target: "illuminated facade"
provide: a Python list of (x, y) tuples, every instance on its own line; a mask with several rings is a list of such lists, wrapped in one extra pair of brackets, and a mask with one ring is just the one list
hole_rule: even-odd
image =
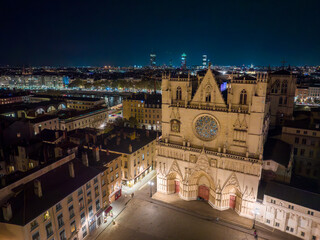
[(172, 78), (169, 74), (162, 77), (162, 139), (157, 147), (156, 159), (157, 165), (157, 191), (168, 194), (178, 193), (180, 198), (187, 200), (195, 200), (200, 197), (206, 200), (212, 207), (221, 210), (232, 208), (240, 215), (253, 218), (252, 210), (257, 197), (258, 187), (261, 176), (263, 147), (268, 129), (268, 111), (269, 103), (266, 98), (267, 90), (267, 75), (259, 75), (257, 79), (233, 78), (224, 91), (220, 91), (221, 84), (217, 78), (209, 68), (204, 77), (190, 78)]

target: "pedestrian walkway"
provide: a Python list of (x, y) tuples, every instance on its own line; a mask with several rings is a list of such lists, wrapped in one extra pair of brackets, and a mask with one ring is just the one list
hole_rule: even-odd
[(87, 236), (86, 240), (93, 240), (97, 238), (111, 223), (112, 225), (113, 219), (116, 223), (116, 220), (118, 216), (125, 208), (128, 203), (131, 199), (131, 196), (127, 195), (124, 195), (109, 205), (113, 206), (112, 207), (112, 211), (111, 209), (113, 215), (112, 217), (110, 216), (107, 217), (107, 221), (106, 222), (101, 224), (97, 229), (88, 236)]
[[(251, 234), (253, 237), (253, 232), (252, 228), (253, 224), (253, 220), (242, 217), (237, 214), (232, 210), (226, 210), (222, 211), (214, 209), (207, 203), (202, 201), (187, 201), (180, 199), (177, 194), (169, 194), (169, 195), (157, 192), (152, 196), (151, 202), (158, 203), (165, 206), (166, 205), (171, 208), (178, 210), (178, 211), (188, 213), (193, 216), (206, 220), (221, 224), (237, 230)], [(287, 233), (274, 229), (264, 227), (265, 225), (260, 223), (256, 223), (256, 227), (258, 235), (258, 239), (283, 239), (298, 240), (298, 238)]]
[(203, 201), (187, 201), (183, 200), (176, 194), (169, 194), (169, 195), (157, 192), (152, 196), (152, 198), (175, 206), (192, 212), (200, 215), (204, 217), (213, 218), (219, 218), (220, 221), (225, 221), (233, 224), (238, 225), (247, 229), (252, 229), (253, 224), (253, 220), (239, 216), (237, 213), (230, 209), (223, 211), (217, 210), (213, 208), (207, 203)]
[(122, 190), (123, 194), (129, 194), (129, 195), (134, 192), (141, 189), (142, 188), (147, 184), (148, 184), (149, 181), (155, 177), (156, 177), (156, 171), (154, 170), (152, 170), (142, 179), (131, 187), (126, 186), (122, 186)]

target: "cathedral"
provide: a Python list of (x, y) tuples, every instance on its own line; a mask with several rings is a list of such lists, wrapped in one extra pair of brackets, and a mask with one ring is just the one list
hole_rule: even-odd
[(202, 74), (199, 74), (195, 77), (190, 75), (180, 76), (163, 75), (162, 82), (162, 138), (158, 145), (156, 154), (157, 170), (157, 191), (167, 194), (178, 193), (181, 199), (188, 200), (204, 199), (214, 208), (219, 210), (232, 209), (242, 216), (253, 218), (253, 206), (256, 201), (262, 166), (263, 146), (267, 136), (269, 121), (269, 101), (267, 97), (268, 85), (267, 74), (258, 74), (257, 79), (249, 76), (233, 76), (228, 81), (216, 72), (210, 68)]

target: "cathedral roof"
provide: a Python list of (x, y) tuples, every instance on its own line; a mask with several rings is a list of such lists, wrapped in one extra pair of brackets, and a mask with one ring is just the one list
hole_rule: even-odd
[(287, 70), (281, 69), (283, 70), (279, 70), (271, 73), (271, 75), (291, 75), (291, 72)]
[(273, 138), (268, 138), (267, 141), (264, 146), (263, 157), (264, 160), (272, 160), (286, 167), (287, 167), (290, 161), (291, 155), (291, 148), (290, 144), (286, 143), (279, 139)]

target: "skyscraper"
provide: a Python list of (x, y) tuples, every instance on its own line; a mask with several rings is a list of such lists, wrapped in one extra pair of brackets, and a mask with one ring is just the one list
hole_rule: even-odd
[(156, 54), (152, 53), (150, 55), (150, 65), (151, 67), (155, 67), (156, 65)]
[(181, 67), (182, 69), (186, 69), (186, 58), (187, 56), (184, 52), (181, 56)]
[(207, 67), (207, 61), (208, 63), (207, 55), (202, 55), (202, 67), (205, 68)]

